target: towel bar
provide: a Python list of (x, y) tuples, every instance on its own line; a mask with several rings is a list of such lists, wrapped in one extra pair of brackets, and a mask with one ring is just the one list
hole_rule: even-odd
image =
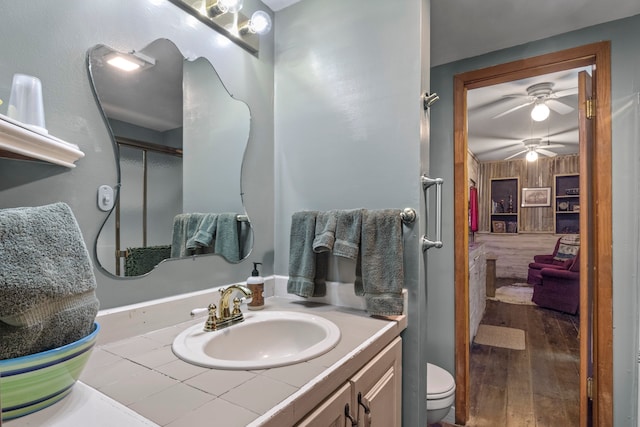
[(414, 222), (417, 216), (416, 211), (412, 208), (405, 208), (400, 214), (403, 223), (406, 224), (410, 224)]
[(239, 222), (249, 222), (249, 218), (248, 215), (239, 214), (236, 216), (236, 220)]

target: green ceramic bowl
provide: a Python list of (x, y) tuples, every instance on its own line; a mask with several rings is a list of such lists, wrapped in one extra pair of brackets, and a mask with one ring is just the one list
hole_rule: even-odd
[(89, 358), (100, 328), (98, 323), (94, 323), (94, 328), (91, 334), (77, 341), (58, 348), (26, 356), (9, 359), (0, 360), (0, 387), (2, 414), (2, 420), (5, 421), (23, 416), (47, 407), (57, 402), (69, 394)]

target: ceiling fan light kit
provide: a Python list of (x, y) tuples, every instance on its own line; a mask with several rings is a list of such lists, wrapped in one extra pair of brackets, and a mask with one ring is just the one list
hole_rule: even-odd
[(537, 102), (531, 112), (531, 118), (535, 121), (541, 122), (548, 118), (550, 114), (550, 110), (543, 100), (542, 102)]
[(524, 149), (512, 155), (505, 158), (504, 160), (510, 160), (519, 156), (526, 153), (525, 157), (527, 161), (532, 162), (537, 160), (540, 154), (541, 154), (547, 157), (554, 157), (558, 154), (548, 149), (553, 148), (558, 148), (563, 146), (560, 144), (549, 144), (547, 140), (547, 144), (543, 144), (542, 138), (529, 138), (522, 141), (523, 146), (524, 144)]
[(542, 82), (530, 86), (526, 88), (527, 95), (514, 94), (510, 95), (505, 95), (504, 98), (517, 98), (522, 97), (527, 99), (526, 101), (492, 117), (496, 119), (533, 104), (536, 104), (531, 112), (531, 117), (537, 121), (543, 121), (548, 117), (551, 110), (563, 115), (569, 113), (575, 109), (558, 99), (577, 93), (577, 88), (573, 88), (561, 91), (553, 92), (554, 83), (548, 82)]

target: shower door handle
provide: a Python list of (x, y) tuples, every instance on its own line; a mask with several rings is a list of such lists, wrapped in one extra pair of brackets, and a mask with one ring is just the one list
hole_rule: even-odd
[(423, 252), (433, 247), (437, 248), (441, 248), (443, 245), (441, 236), (442, 232), (442, 190), (443, 178), (430, 178), (425, 175), (421, 175), (421, 180), (425, 194), (425, 206), (426, 204), (426, 191), (435, 184), (436, 188), (436, 237), (435, 241), (429, 239), (426, 235), (422, 236), (421, 243)]

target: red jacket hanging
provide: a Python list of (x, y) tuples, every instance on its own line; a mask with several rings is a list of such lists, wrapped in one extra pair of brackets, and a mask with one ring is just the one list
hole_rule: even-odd
[(478, 204), (477, 187), (470, 187), (469, 206), (469, 219), (470, 231), (474, 232), (478, 231)]

